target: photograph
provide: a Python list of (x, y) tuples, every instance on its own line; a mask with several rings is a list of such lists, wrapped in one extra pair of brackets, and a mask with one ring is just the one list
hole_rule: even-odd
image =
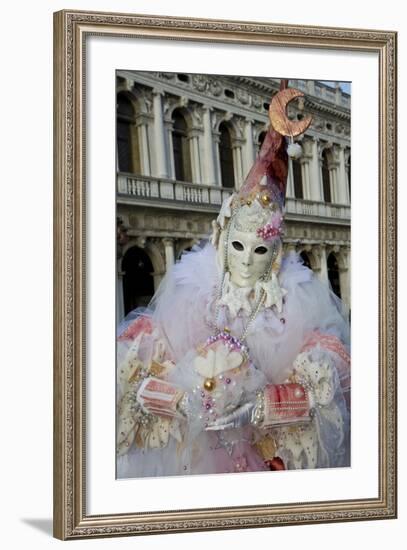
[(165, 16), (61, 10), (54, 18), (54, 537), (69, 539), (284, 526), (393, 518), (397, 515), (395, 280), (396, 222), (396, 33), (392, 31)]
[(116, 204), (117, 271), (116, 290), (117, 357), (116, 478), (129, 478), (258, 472), (278, 472), (288, 470), (350, 467), (351, 405), (350, 323), (351, 309), (351, 82), (327, 81), (250, 76), (140, 71), (123, 69), (116, 71), (116, 146), (117, 187)]

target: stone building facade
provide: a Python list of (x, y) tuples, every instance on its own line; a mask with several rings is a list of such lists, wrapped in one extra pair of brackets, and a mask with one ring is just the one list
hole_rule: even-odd
[[(133, 307), (146, 305), (169, 267), (192, 245), (210, 234), (212, 221), (216, 216), (223, 199), (241, 186), (256, 156), (268, 126), (268, 108), (271, 97), (279, 90), (279, 80), (260, 77), (238, 77), (189, 74), (117, 71), (117, 216), (126, 231), (126, 241), (118, 249), (117, 312), (118, 321)], [(290, 104), (288, 110), (290, 118), (299, 120), (307, 113), (313, 116), (313, 124), (300, 139), (304, 155), (297, 161), (290, 161), (286, 201), (285, 249), (298, 251), (320, 279), (328, 283), (350, 309), (350, 194), (351, 190), (350, 97), (338, 84), (333, 87), (318, 81), (290, 80), (289, 85), (304, 92), (306, 97)]]

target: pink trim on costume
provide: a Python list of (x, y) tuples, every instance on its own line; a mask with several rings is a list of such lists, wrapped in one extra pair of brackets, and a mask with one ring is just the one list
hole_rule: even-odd
[(119, 336), (118, 341), (131, 340), (135, 338), (142, 332), (147, 334), (151, 334), (153, 327), (151, 320), (145, 317), (141, 316), (131, 323), (123, 333)]
[(340, 340), (336, 336), (325, 334), (319, 331), (313, 331), (308, 339), (305, 343), (300, 352), (308, 351), (314, 347), (318, 345), (326, 349), (335, 353), (346, 363), (350, 364), (350, 356), (346, 349)]

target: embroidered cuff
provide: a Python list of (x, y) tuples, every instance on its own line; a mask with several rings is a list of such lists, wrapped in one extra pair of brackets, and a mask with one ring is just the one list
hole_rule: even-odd
[(262, 427), (269, 427), (302, 422), (307, 422), (311, 420), (313, 410), (309, 394), (306, 388), (300, 384), (290, 383), (289, 384), (267, 385), (264, 391), (264, 413)]
[(150, 377), (145, 379), (144, 379), (137, 393), (137, 399), (144, 409), (150, 413), (165, 416), (173, 417), (179, 414), (177, 410), (177, 404), (184, 394), (181, 390), (172, 384), (154, 377)]

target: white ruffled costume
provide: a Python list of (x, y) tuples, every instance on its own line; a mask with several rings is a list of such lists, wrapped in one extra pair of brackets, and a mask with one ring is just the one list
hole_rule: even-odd
[(117, 352), (118, 363), (117, 474), (118, 478), (348, 466), (350, 458), (349, 433), (349, 400), (350, 378), (349, 329), (339, 299), (292, 253), (282, 259), (282, 226), (288, 166), (285, 136), (296, 136), (305, 131), (311, 120), (294, 123), (281, 114), (281, 105), (302, 93), (291, 89), (283, 89), (271, 99), (271, 124), (255, 162), (240, 190), (224, 201), (210, 242), (185, 254), (167, 274), (147, 311), (134, 311), (119, 329)]
[[(119, 478), (303, 468), (339, 467), (349, 465), (349, 336), (348, 322), (341, 311), (341, 304), (330, 289), (316, 278), (294, 252), (284, 258), (276, 282), (281, 291), (281, 308), (265, 303), (249, 327), (246, 339), (250, 361), (236, 368), (233, 356), (219, 358), (212, 354), (206, 363), (197, 357), (204, 342), (212, 335), (217, 291), (221, 276), (213, 244), (208, 243), (184, 254), (179, 262), (167, 273), (149, 309), (131, 313), (119, 329), (118, 350), (118, 443), (117, 474)], [(303, 384), (312, 403), (312, 415), (308, 422), (291, 422), (267, 426), (248, 426), (215, 432), (205, 430), (216, 412), (221, 415), (255, 396), (257, 391), (268, 385), (280, 385), (289, 381)], [(136, 403), (136, 393), (141, 381), (149, 376), (170, 381), (189, 397), (189, 413), (186, 419), (181, 413), (173, 417), (144, 415)], [(238, 296), (220, 305), (220, 326), (227, 326), (232, 334), (240, 335), (248, 323), (249, 309), (246, 303), (254, 299), (246, 289), (236, 288), (229, 282), (225, 293)], [(216, 387), (209, 392), (204, 389), (203, 382), (208, 376), (216, 380)], [(280, 461), (281, 468), (270, 467), (275, 457)]]

